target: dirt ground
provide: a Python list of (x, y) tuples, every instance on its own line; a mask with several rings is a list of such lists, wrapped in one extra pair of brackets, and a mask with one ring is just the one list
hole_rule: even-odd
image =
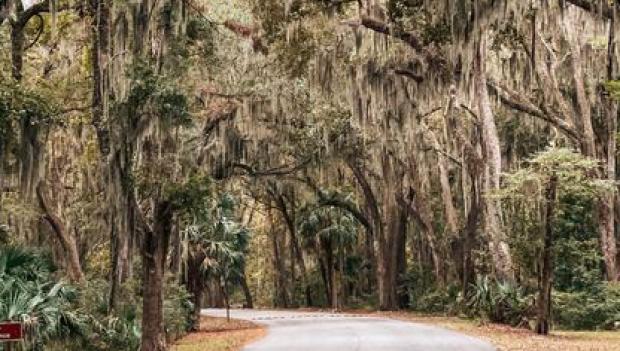
[(200, 331), (189, 334), (176, 342), (172, 349), (174, 351), (236, 351), (241, 350), (243, 346), (264, 336), (266, 332), (264, 328), (256, 324), (250, 322), (231, 319), (230, 323), (224, 318), (202, 317)]

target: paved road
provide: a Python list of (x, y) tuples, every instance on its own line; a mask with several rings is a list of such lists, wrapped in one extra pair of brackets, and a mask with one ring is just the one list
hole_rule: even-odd
[[(254, 321), (268, 326), (268, 335), (263, 339), (246, 347), (243, 351), (496, 351), (492, 345), (474, 338), (433, 326), (381, 318), (339, 314), (287, 311), (243, 310), (231, 310), (231, 317)], [(203, 314), (214, 316), (225, 316), (225, 310), (203, 309)]]

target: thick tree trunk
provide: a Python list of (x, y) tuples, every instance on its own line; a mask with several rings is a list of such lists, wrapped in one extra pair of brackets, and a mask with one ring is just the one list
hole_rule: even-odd
[(167, 201), (158, 201), (154, 213), (155, 222), (153, 230), (145, 233), (144, 241), (142, 250), (143, 268), (143, 306), (141, 351), (165, 351), (167, 347), (164, 327), (163, 302), (164, 275), (166, 256), (172, 223), (172, 217), (173, 213), (171, 203)]
[(67, 265), (69, 276), (72, 281), (80, 283), (84, 281), (84, 274), (81, 267), (77, 243), (72, 231), (66, 229), (62, 221), (52, 210), (47, 193), (47, 187), (42, 180), (38, 185), (36, 191), (40, 207), (43, 213), (42, 219), (47, 222), (52, 230), (56, 235), (62, 246), (65, 256), (65, 261)]
[(538, 334), (546, 335), (549, 333), (550, 325), (551, 303), (551, 295), (553, 275), (553, 243), (554, 239), (553, 226), (553, 222), (555, 215), (556, 193), (558, 179), (555, 174), (551, 177), (547, 187), (545, 197), (547, 205), (546, 212), (545, 234), (544, 243), (542, 266), (540, 285), (537, 302), (537, 323), (536, 330)]
[(475, 90), (480, 118), (482, 123), (483, 137), (483, 147), (485, 158), (485, 173), (483, 198), (484, 202), (484, 227), (489, 239), (490, 252), (493, 260), (496, 276), (501, 280), (514, 281), (514, 271), (512, 259), (509, 247), (502, 229), (501, 212), (501, 204), (499, 200), (491, 197), (492, 193), (500, 190), (501, 160), (501, 147), (495, 122), (488, 94), (486, 74), (486, 39), (482, 33), (475, 56), (474, 78)]

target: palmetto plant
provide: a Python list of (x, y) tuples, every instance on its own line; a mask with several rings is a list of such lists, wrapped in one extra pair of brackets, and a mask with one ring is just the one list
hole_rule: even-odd
[[(339, 308), (338, 295), (338, 290), (343, 290), (345, 277), (344, 275), (345, 259), (348, 251), (352, 249), (357, 241), (357, 230), (358, 224), (354, 217), (348, 212), (339, 208), (331, 206), (322, 206), (314, 204), (306, 207), (299, 218), (298, 224), (299, 230), (307, 246), (314, 250), (319, 259), (323, 275), (327, 298), (333, 308)], [(340, 272), (340, 278), (338, 283), (335, 272)]]
[(9, 321), (19, 321), (24, 324), (26, 335), (26, 340), (20, 347), (26, 350), (41, 350), (46, 342), (63, 338), (71, 335), (82, 334), (85, 329), (87, 320), (81, 315), (73, 311), (70, 305), (76, 298), (76, 291), (70, 286), (63, 282), (56, 282), (53, 278), (53, 267), (50, 261), (38, 253), (20, 248), (14, 247), (2, 247), (0, 251), (0, 320)]
[(207, 211), (203, 211), (203, 215), (199, 218), (196, 218), (195, 224), (189, 225), (186, 229), (190, 245), (189, 250), (198, 251), (202, 252), (205, 257), (203, 265), (206, 274), (210, 274), (221, 275), (224, 270), (228, 271), (228, 275), (235, 276), (230, 273), (238, 273), (243, 266), (244, 262), (244, 255), (247, 249), (249, 241), (249, 231), (234, 219), (234, 199), (228, 194), (223, 194), (213, 206), (207, 207)]
[(229, 286), (239, 283), (243, 278), (245, 267), (245, 256), (248, 246), (250, 232), (237, 221), (234, 216), (235, 202), (230, 194), (224, 193), (218, 198), (208, 194), (204, 198), (201, 206), (196, 206), (190, 210), (192, 221), (185, 229), (186, 243), (186, 255), (189, 268), (188, 280), (191, 284), (189, 289), (195, 295), (194, 300), (196, 307), (194, 314), (199, 313), (200, 295), (207, 279), (218, 279), (221, 286), (228, 306)]
[(531, 313), (531, 301), (522, 289), (510, 283), (496, 281), (486, 276), (478, 276), (475, 284), (472, 285), (472, 292), (467, 302), (467, 306), (472, 314), (478, 317), (495, 322), (514, 324), (519, 324), (529, 317)]

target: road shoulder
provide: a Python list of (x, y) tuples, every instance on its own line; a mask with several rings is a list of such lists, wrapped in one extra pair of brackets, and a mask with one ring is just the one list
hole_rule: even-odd
[(249, 321), (233, 319), (229, 322), (224, 318), (204, 316), (201, 319), (201, 326), (199, 331), (191, 333), (177, 341), (172, 347), (172, 351), (239, 351), (246, 345), (266, 336), (266, 327)]

